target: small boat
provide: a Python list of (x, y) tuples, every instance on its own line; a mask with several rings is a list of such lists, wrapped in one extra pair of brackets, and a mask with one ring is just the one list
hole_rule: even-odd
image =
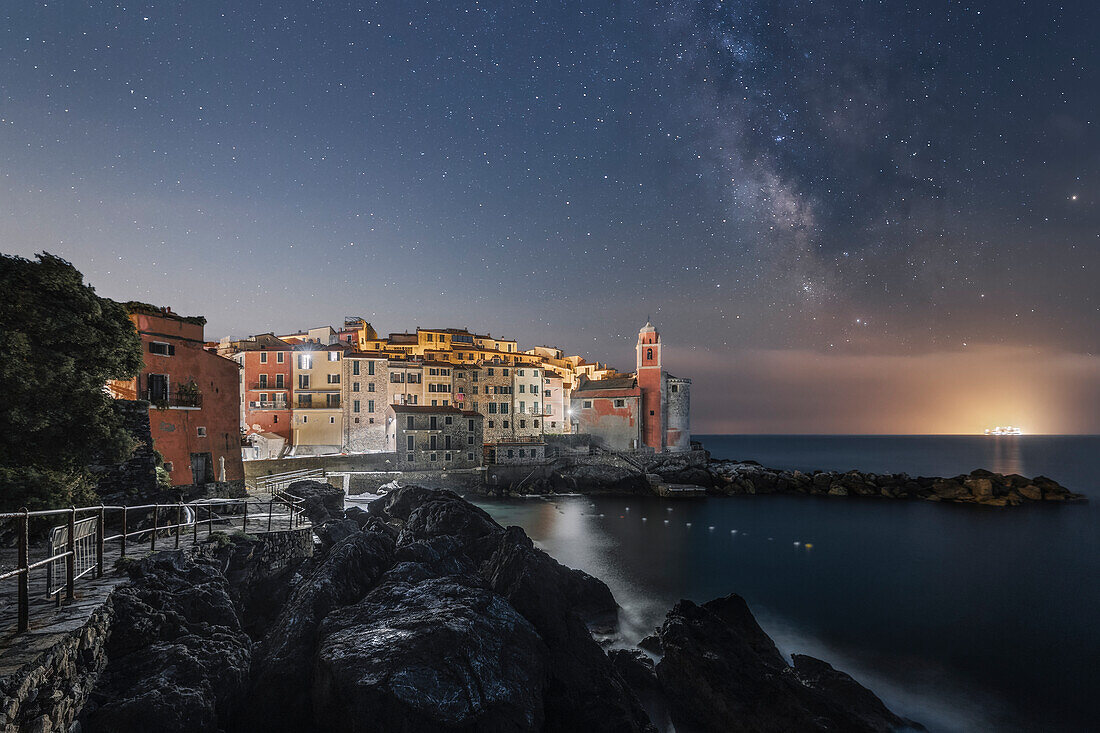
[(1014, 436), (1022, 435), (1022, 432), (1020, 428), (1012, 426), (999, 426), (992, 428), (987, 428), (984, 433), (985, 435), (1000, 436)]

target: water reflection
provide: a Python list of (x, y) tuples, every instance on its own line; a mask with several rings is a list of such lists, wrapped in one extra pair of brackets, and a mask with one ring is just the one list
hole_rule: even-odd
[(1021, 456), (1021, 443), (1018, 436), (990, 436), (994, 444), (991, 470), (996, 473), (1007, 474), (1017, 474), (1026, 475), (1023, 469), (1023, 464)]

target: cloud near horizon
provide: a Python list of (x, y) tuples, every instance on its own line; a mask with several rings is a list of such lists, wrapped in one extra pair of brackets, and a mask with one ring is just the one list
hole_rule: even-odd
[(693, 433), (698, 434), (976, 434), (994, 425), (1016, 425), (1029, 434), (1100, 434), (1100, 356), (981, 344), (959, 351), (909, 355), (834, 355), (806, 350), (747, 350), (725, 354), (702, 352), (678, 354), (673, 371), (693, 378)]

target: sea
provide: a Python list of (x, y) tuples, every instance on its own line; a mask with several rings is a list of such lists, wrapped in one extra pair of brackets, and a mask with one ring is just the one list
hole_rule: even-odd
[(1096, 731), (1100, 677), (1100, 436), (800, 436), (696, 435), (715, 458), (750, 459), (774, 468), (904, 472), (914, 476), (952, 476), (979, 468), (1029, 476), (1044, 475), (1093, 498), (1090, 503), (999, 508), (898, 500), (771, 495), (677, 499), (567, 496), (475, 501), (504, 525), (520, 525), (538, 545), (561, 562), (605, 580), (622, 607), (620, 645), (632, 645), (659, 625), (668, 609), (680, 598), (701, 602), (735, 592), (745, 597), (760, 623), (785, 654), (802, 653), (824, 659), (872, 689), (895, 712), (924, 724), (931, 731)]

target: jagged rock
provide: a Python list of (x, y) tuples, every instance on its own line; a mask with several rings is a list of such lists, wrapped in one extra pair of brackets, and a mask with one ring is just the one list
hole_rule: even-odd
[(303, 511), (314, 525), (320, 525), (332, 520), (344, 519), (344, 501), (345, 495), (342, 489), (337, 488), (326, 482), (313, 480), (304, 480), (290, 484), (285, 492), (303, 500)]
[(242, 629), (226, 581), (212, 560), (194, 560), (182, 551), (161, 553), (129, 565), (130, 583), (115, 590), (109, 601), (113, 618), (107, 649), (107, 664), (82, 715), (82, 730), (121, 733), (153, 730), (172, 731), (214, 730), (224, 727), (230, 710), (243, 695), (250, 662), (250, 641)]
[[(769, 637), (759, 627), (741, 596), (732, 595), (700, 605), (685, 600), (675, 604), (659, 631), (663, 656), (656, 666), (657, 676), (671, 707), (672, 720), (679, 729), (709, 732), (750, 731), (763, 733), (773, 731), (887, 731), (907, 723), (886, 710), (879, 699), (849, 678), (830, 675), (816, 661), (804, 663), (804, 675), (787, 665)], [(844, 703), (833, 700), (834, 691), (844, 691)]]
[(317, 629), (326, 616), (336, 609), (359, 601), (393, 563), (394, 541), (384, 534), (376, 532), (360, 532), (335, 545), (308, 576), (297, 585), (257, 653), (254, 684), (243, 719), (272, 721), (269, 730), (294, 731), (309, 728), (312, 712), (310, 687), (312, 670), (310, 662), (315, 654)]
[(315, 720), (319, 729), (340, 731), (419, 732), (458, 730), (501, 731), (536, 731), (542, 728), (544, 717), (542, 695), (548, 651), (531, 624), (497, 594), (476, 585), (469, 576), (453, 576), (412, 583), (386, 582), (373, 590), (360, 602), (332, 613), (321, 626), (314, 687)]

